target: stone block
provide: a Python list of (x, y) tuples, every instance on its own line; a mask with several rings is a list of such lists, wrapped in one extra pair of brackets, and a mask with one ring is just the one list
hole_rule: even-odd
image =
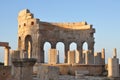
[(18, 50), (14, 50), (12, 51), (11, 52), (11, 58), (14, 59), (20, 59), (20, 51)]
[(88, 70), (79, 70), (75, 71), (76, 76), (78, 74), (82, 74), (86, 75), (90, 73), (89, 72)]
[(33, 75), (33, 65), (35, 64), (36, 60), (37, 59), (15, 59), (17, 60), (13, 60), (14, 70), (14, 79), (17, 80), (33, 80), (32, 73)]
[(59, 68), (58, 68), (54, 66), (41, 66), (43, 65), (39, 66), (39, 70), (38, 77), (40, 80), (59, 80)]
[(77, 71), (79, 70), (75, 71), (75, 76), (76, 80), (85, 80), (85, 75), (89, 74), (89, 71), (81, 71), (83, 70), (79, 71), (81, 70)]

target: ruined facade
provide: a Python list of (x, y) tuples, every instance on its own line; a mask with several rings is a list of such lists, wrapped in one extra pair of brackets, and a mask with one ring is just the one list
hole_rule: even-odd
[(85, 41), (88, 45), (88, 50), (90, 50), (92, 55), (92, 57), (90, 58), (94, 59), (94, 42), (95, 44), (94, 37), (95, 29), (91, 27), (93, 26), (86, 23), (87, 22), (83, 22), (65, 23), (59, 23), (43, 22), (36, 18), (34, 18), (34, 16), (30, 11), (26, 9), (27, 10), (20, 11), (19, 15), (18, 16), (18, 50), (20, 50), (22, 55), (22, 51), (25, 50), (26, 50), (29, 59), (30, 58), (36, 58), (37, 60), (37, 62), (44, 63), (44, 52), (43, 47), (45, 42), (49, 42), (51, 44), (51, 48), (54, 48), (55, 50), (57, 42), (61, 42), (64, 43), (65, 47), (65, 57), (64, 62), (67, 62), (67, 52), (69, 51), (69, 47), (70, 43), (75, 42), (77, 45), (77, 50), (78, 50), (80, 55), (79, 56), (79, 63), (83, 63), (83, 54), (82, 52), (83, 48), (82, 48)]
[[(108, 63), (109, 64), (105, 64), (105, 49), (101, 49), (103, 50), (94, 54), (94, 37), (95, 29), (91, 27), (93, 25), (89, 25), (85, 22), (67, 23), (57, 23), (43, 22), (36, 18), (35, 19), (33, 15), (28, 9), (21, 11), (20, 12), (18, 16), (18, 49), (16, 50), (12, 50), (9, 54), (9, 43), (5, 42), (0, 42), (0, 46), (6, 47), (5, 48), (5, 57), (4, 66), (0, 64), (0, 80), (94, 80), (115, 80), (120, 80), (120, 69), (119, 60), (117, 57), (117, 51), (115, 47), (114, 51), (113, 58), (109, 58)], [(56, 48), (56, 43), (60, 42), (64, 43), (65, 47), (65, 58), (64, 60), (66, 63), (59, 64), (59, 52)], [(44, 52), (43, 48), (45, 42), (49, 42), (51, 45), (51, 49), (49, 50), (48, 59), (48, 63), (44, 63)], [(77, 45), (77, 50), (73, 50), (73, 51), (69, 50), (69, 45), (74, 41)], [(88, 50), (83, 50), (83, 46), (84, 42), (88, 44)], [(99, 78), (95, 77), (98, 76)], [(37, 65), (36, 63), (37, 60)]]

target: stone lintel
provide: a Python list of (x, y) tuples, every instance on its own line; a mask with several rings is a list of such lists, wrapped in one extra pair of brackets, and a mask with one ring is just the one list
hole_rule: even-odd
[(9, 45), (9, 43), (7, 42), (0, 42), (0, 46), (8, 47)]
[(36, 60), (37, 59), (32, 58), (28, 59), (30, 58), (26, 58), (22, 59), (15, 59), (12, 61), (15, 67), (22, 67), (33, 66), (35, 64)]

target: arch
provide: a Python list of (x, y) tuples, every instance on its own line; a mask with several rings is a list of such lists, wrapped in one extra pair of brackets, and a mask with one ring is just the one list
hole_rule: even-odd
[(46, 64), (48, 61), (48, 52), (50, 48), (51, 50), (51, 43), (49, 42), (45, 42), (43, 48), (45, 57), (44, 55), (44, 60)]
[(86, 56), (85, 56), (88, 51), (88, 43), (87, 42), (83, 42), (82, 47), (82, 52), (83, 62), (86, 63)]
[(71, 42), (73, 43), (70, 43), (69, 48), (70, 52), (72, 50), (77, 50), (77, 44), (75, 42)]
[(60, 63), (64, 63), (64, 58), (65, 50), (65, 46), (63, 42), (58, 42), (56, 45), (56, 49), (58, 50), (59, 54), (59, 61)]
[(30, 58), (32, 57), (32, 37), (29, 35), (28, 34), (25, 38), (25, 49), (27, 53), (27, 57)]

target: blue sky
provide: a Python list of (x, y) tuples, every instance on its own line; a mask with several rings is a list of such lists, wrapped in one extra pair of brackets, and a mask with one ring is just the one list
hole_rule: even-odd
[[(120, 56), (120, 44), (119, 46), (120, 36), (120, 0), (30, 0), (32, 1), (28, 0), (1, 0), (0, 3), (0, 41), (5, 42), (9, 42), (10, 45), (12, 49), (17, 49), (17, 18), (19, 11), (27, 8), (28, 9), (33, 13), (35, 17), (40, 19), (41, 21), (56, 22), (76, 22), (87, 21), (88, 24), (92, 24), (95, 29), (96, 29), (95, 38), (95, 52), (97, 51), (101, 51), (102, 47), (106, 49), (106, 56), (107, 58), (112, 56), (113, 50), (113, 48), (117, 48), (118, 56), (119, 58)], [(3, 54), (4, 48), (0, 47), (0, 59), (2, 62), (3, 58)]]

